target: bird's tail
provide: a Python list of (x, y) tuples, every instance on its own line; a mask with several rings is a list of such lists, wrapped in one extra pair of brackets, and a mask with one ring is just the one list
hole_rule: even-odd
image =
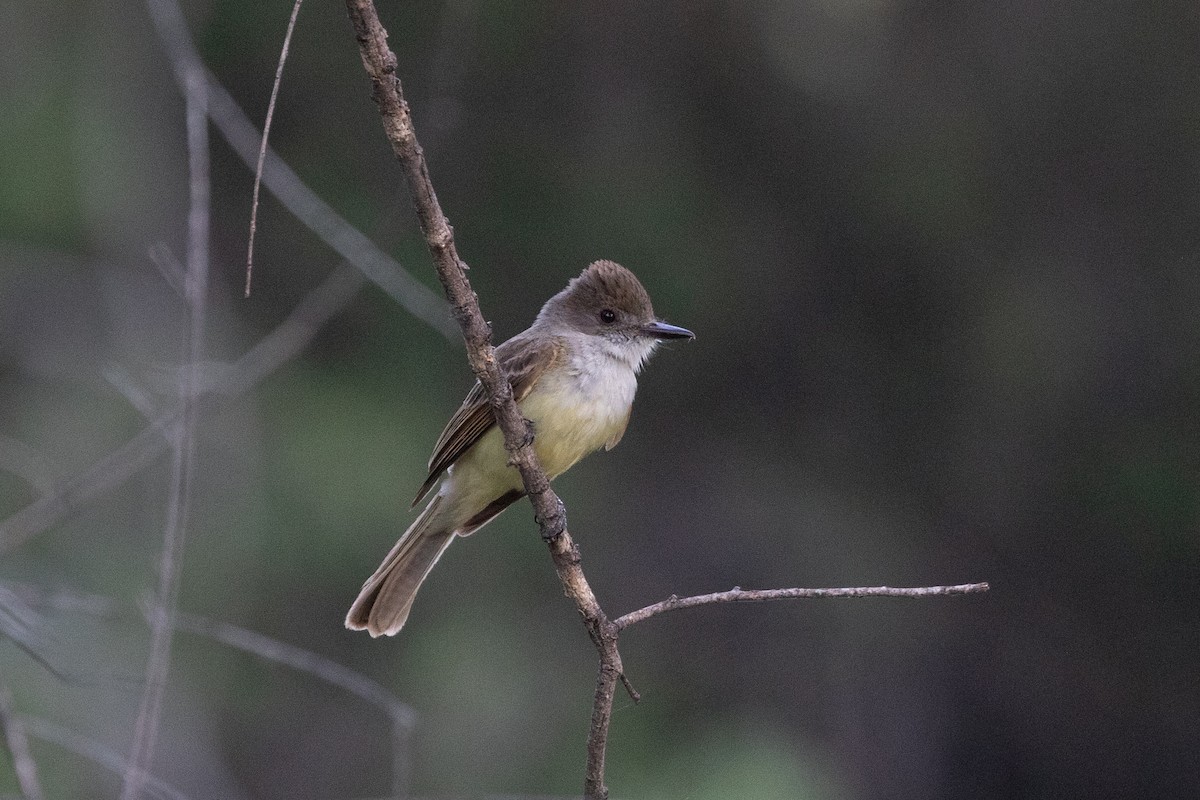
[(367, 579), (346, 618), (346, 627), (355, 630), (367, 630), (372, 637), (396, 634), (406, 622), (416, 593), (430, 571), (454, 538), (455, 532), (437, 513), (444, 497), (437, 495), (398, 541), (372, 576)]

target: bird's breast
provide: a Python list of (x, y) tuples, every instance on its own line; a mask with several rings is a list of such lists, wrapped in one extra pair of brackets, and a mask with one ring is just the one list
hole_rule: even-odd
[(548, 474), (553, 477), (563, 473), (584, 456), (604, 446), (621, 435), (627, 423), (636, 390), (636, 375), (627, 365), (604, 359), (598, 363), (574, 359), (566, 367), (544, 376), (520, 405), (522, 413), (534, 423), (534, 445), (541, 463)]

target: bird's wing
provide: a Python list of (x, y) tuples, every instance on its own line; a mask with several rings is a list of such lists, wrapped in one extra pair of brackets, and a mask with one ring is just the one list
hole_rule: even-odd
[[(422, 500), (440, 478), (443, 472), (495, 425), (495, 418), (482, 385), (477, 381), (466, 397), (462, 405), (449, 421), (435, 445), (429, 464), (429, 474), (413, 502), (414, 506)], [(519, 402), (525, 398), (548, 368), (559, 363), (564, 355), (564, 345), (560, 339), (539, 337), (535, 339), (519, 334), (496, 348), (497, 361), (509, 379), (515, 401)]]

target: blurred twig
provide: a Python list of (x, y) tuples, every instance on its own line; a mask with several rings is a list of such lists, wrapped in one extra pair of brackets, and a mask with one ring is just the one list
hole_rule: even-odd
[(36, 450), (23, 442), (0, 433), (0, 469), (16, 475), (26, 481), (29, 485), (43, 493), (52, 491), (55, 485), (56, 471), (50, 461)]
[(169, 669), (179, 583), (195, 467), (195, 438), (198, 419), (199, 370), (203, 356), (207, 318), (207, 286), (209, 274), (210, 186), (206, 80), (203, 70), (194, 64), (179, 67), (186, 70), (186, 120), (189, 179), (188, 238), (184, 292), (188, 320), (185, 349), (185, 366), (180, 375), (181, 419), (172, 444), (173, 454), (155, 610), (151, 620), (151, 640), (144, 687), (120, 799), (135, 800), (140, 797), (152, 760)]
[(114, 364), (104, 367), (102, 373), (107, 382), (117, 390), (126, 400), (137, 411), (147, 420), (153, 421), (161, 415), (157, 405), (145, 390), (123, 365)]
[(397, 797), (404, 796), (408, 781), (408, 743), (417, 718), (415, 712), (384, 687), (370, 678), (316, 653), (232, 624), (195, 615), (179, 613), (175, 618), (176, 629), (206, 637), (231, 647), (312, 675), (330, 684), (337, 686), (377, 707), (387, 715), (392, 726), (393, 790)]
[[(408, 743), (417, 721), (417, 713), (385, 687), (371, 678), (317, 653), (241, 626), (199, 615), (180, 612), (174, 616), (175, 630), (209, 639), (264, 660), (306, 673), (352, 694), (382, 711), (391, 722), (393, 738), (393, 788), (397, 797), (405, 794), (408, 770)], [(107, 596), (72, 592), (46, 593), (36, 587), (23, 585), (13, 588), (0, 584), (0, 597), (5, 594), (20, 598), (21, 604), (79, 613), (106, 620), (118, 618), (128, 611), (128, 607)]]
[[(263, 183), (293, 215), (409, 312), (452, 341), (458, 339), (458, 330), (446, 314), (441, 299), (336, 212), (309, 188), (274, 151), (268, 148), (263, 175)], [(245, 113), (216, 79), (204, 67), (189, 33), (179, 4), (174, 0), (147, 0), (148, 7), (164, 46), (174, 64), (193, 64), (204, 71), (208, 82), (208, 112), (215, 127), (249, 168), (256, 163), (262, 136)], [(185, 81), (176, 66), (176, 78), (182, 90)]]
[[(340, 688), (377, 708), (387, 716), (392, 729), (393, 791), (396, 797), (406, 796), (409, 770), (408, 754), (411, 736), (417, 721), (417, 713), (388, 689), (371, 678), (317, 653), (247, 628), (200, 615), (179, 612), (174, 615), (174, 630), (209, 639), (234, 649), (312, 676), (333, 686)], [(107, 596), (72, 592), (47, 593), (34, 586), (22, 585), (14, 587), (0, 584), (0, 593), (20, 598), (22, 605), (79, 613), (106, 620), (121, 618), (129, 612), (129, 607)], [(152, 622), (153, 609), (145, 609), (147, 620)]]
[[(263, 181), (289, 210), (356, 268), (410, 312), (450, 339), (459, 335), (436, 295), (409, 275), (402, 267), (316, 196), (278, 156), (268, 149)], [(108, 454), (79, 475), (55, 483), (55, 490), (0, 522), (0, 554), (9, 551), (81, 507), (121, 485), (153, 462), (165, 450), (181, 419), (182, 409), (176, 406), (120, 448)], [(206, 370), (205, 388), (233, 395), (244, 392), (297, 353), (310, 340), (318, 328), (345, 305), (361, 286), (347, 268), (339, 268), (311, 293), (281, 325), (215, 381)], [(171, 0), (147, 0), (167, 49), (175, 54), (171, 63), (183, 62), (203, 71), (208, 81), (208, 113), (215, 126), (244, 161), (253, 164), (260, 136), (244, 113), (202, 65), (186, 29), (178, 4)], [(161, 253), (153, 260), (163, 268)], [(172, 279), (170, 268), (163, 272)]]
[(316, 333), (358, 293), (364, 283), (363, 274), (346, 263), (342, 263), (300, 301), (284, 320), (235, 362), (230, 364), (207, 362), (202, 371), (201, 392), (236, 397), (249, 391), (267, 376), (300, 353), (312, 340)]
[(159, 271), (162, 277), (178, 296), (182, 297), (184, 293), (184, 269), (169, 247), (163, 242), (159, 242), (149, 247), (148, 256), (152, 263)]
[[(47, 529), (77, 509), (118, 487), (152, 463), (169, 446), (182, 416), (181, 406), (166, 412), (125, 444), (100, 459), (81, 473), (57, 484), (56, 491), (43, 497), (0, 522), (0, 554), (15, 548), (33, 536)], [(233, 364), (204, 364), (199, 389), (202, 402), (208, 394), (218, 393), (235, 397), (247, 391), (296, 355), (310, 342), (320, 328), (352, 299), (364, 282), (361, 274), (346, 264), (333, 271), (301, 300), (284, 321)]]
[[(26, 716), (20, 716), (20, 722), (28, 733), (34, 737), (53, 744), (63, 749), (84, 757), (108, 769), (115, 774), (126, 774), (131, 765), (115, 751), (97, 742), (44, 719)], [(150, 796), (166, 800), (189, 800), (188, 796), (153, 775), (144, 775), (144, 789)]]
[(615, 628), (621, 630), (652, 617), (669, 611), (706, 605), (743, 602), (762, 602), (774, 600), (808, 598), (901, 597), (911, 598), (987, 592), (990, 588), (987, 582), (955, 585), (920, 587), (888, 587), (786, 588), (763, 590), (743, 590), (739, 586), (727, 591), (680, 598), (674, 595), (665, 600), (623, 615), (613, 621)]
[(5, 586), (0, 586), (0, 636), (10, 640), (29, 657), (60, 680), (73, 682), (73, 678), (59, 671), (42, 652), (42, 635), (39, 630), (41, 622), (37, 615), (19, 595)]
[[(289, 212), (407, 311), (449, 340), (457, 341), (459, 333), (437, 294), (414, 278), (394, 259), (377, 246), (374, 242), (343, 218), (305, 184), (300, 177), (269, 147), (263, 177), (264, 184)], [(210, 113), (214, 124), (237, 154), (248, 163), (252, 163), (259, 133), (226, 90), (211, 77), (210, 82)]]
[(281, 85), (283, 69), (287, 59), (291, 40), (296, 24), (302, 0), (295, 0), (282, 45), (262, 132), (261, 141), (255, 168), (255, 177), (252, 196), (252, 205), (248, 237), (246, 275), (244, 290), (244, 296), (249, 298), (251, 291), (254, 244), (257, 222), (260, 189), (270, 130), (279, 90)]
[(63, 482), (54, 492), (39, 499), (0, 522), (0, 554), (15, 548), (31, 537), (47, 529), (76, 509), (105, 494), (119, 486), (153, 462), (166, 447), (180, 416), (179, 409), (169, 412), (141, 431), (124, 445), (104, 456), (83, 472)]
[(0, 686), (0, 727), (3, 731), (5, 741), (12, 758), (14, 769), (23, 797), (27, 800), (40, 800), (44, 797), (38, 777), (36, 763), (31, 754), (24, 726), (21, 720), (13, 714), (11, 694), (7, 686)]

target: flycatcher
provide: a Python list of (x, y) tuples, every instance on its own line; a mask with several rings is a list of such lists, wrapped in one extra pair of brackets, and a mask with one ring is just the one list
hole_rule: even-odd
[[(496, 355), (524, 417), (533, 423), (535, 452), (551, 480), (600, 447), (611, 449), (620, 441), (629, 421), (639, 368), (663, 339), (694, 339), (694, 333), (656, 319), (648, 294), (633, 273), (612, 261), (595, 261), (545, 304), (531, 327), (496, 347)], [(481, 384), (477, 381), (436, 442), (426, 479), (413, 502), (414, 507), (438, 484), (436, 494), (364, 585), (346, 617), (347, 628), (368, 631), (373, 637), (396, 634), (406, 622), (417, 590), (454, 537), (473, 534), (524, 495), (521, 476), (509, 463), (502, 436)]]

